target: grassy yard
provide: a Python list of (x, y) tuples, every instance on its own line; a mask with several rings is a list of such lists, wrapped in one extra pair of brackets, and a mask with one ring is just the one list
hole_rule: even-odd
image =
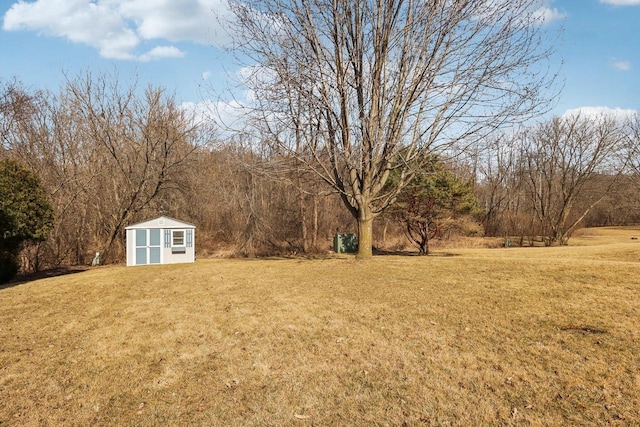
[(347, 256), (316, 260), (294, 259), (239, 260), (206, 258), (190, 265), (143, 267), (102, 267), (79, 273), (29, 282), (0, 289), (0, 425), (85, 425), (308, 426), (549, 425), (640, 425), (640, 240), (640, 229), (595, 229), (573, 239), (570, 247), (446, 250), (429, 257), (382, 256), (360, 263)]

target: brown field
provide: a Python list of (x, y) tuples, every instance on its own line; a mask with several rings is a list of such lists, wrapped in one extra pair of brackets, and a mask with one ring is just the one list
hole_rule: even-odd
[(189, 265), (145, 267), (100, 267), (83, 272), (18, 284), (0, 289), (0, 426), (16, 425), (333, 426), (525, 425), (640, 425), (640, 240), (640, 229), (588, 229), (561, 248), (451, 249), (436, 251), (433, 257), (379, 256), (370, 261), (356, 262), (349, 255), (321, 259), (205, 259)]

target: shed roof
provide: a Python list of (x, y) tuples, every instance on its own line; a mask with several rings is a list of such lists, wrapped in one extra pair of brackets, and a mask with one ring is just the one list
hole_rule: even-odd
[(187, 228), (196, 229), (195, 225), (182, 221), (165, 216), (161, 216), (156, 218), (130, 225), (124, 228), (127, 229), (139, 229), (160, 228), (164, 229), (177, 228)]

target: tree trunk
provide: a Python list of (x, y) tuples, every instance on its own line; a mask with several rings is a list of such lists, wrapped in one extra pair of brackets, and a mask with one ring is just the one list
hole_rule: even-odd
[(429, 241), (429, 239), (428, 234), (421, 248), (422, 249), (422, 253), (420, 254), (427, 256), (430, 254)]
[[(309, 244), (307, 222), (307, 218), (305, 202), (305, 196), (303, 190), (298, 190), (299, 216), (300, 214), (300, 225), (302, 244), (302, 249), (304, 253), (309, 253)], [(298, 179), (298, 183), (300, 186), (300, 182)]]
[(312, 247), (315, 251), (317, 248), (317, 243), (319, 224), (319, 214), (318, 197), (315, 195), (313, 195), (313, 226), (312, 243)]
[(373, 244), (372, 235), (372, 227), (374, 218), (369, 208), (360, 208), (357, 220), (358, 226), (358, 250), (356, 256), (357, 259), (368, 259), (372, 258), (372, 242)]
[(382, 247), (386, 248), (387, 247), (386, 243), (387, 231), (388, 231), (389, 219), (385, 220), (383, 229), (382, 234)]

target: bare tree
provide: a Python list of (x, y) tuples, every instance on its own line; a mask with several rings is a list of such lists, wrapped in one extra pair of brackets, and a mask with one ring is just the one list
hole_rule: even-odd
[[(191, 118), (163, 89), (150, 87), (141, 96), (134, 83), (126, 87), (113, 75), (87, 75), (69, 80), (59, 95), (38, 91), (31, 93), (13, 86), (4, 93), (3, 100), (10, 100), (11, 109), (2, 107), (2, 146), (40, 175), (54, 207), (56, 224), (47, 241), (40, 244), (29, 255), (31, 267), (37, 269), (40, 265), (81, 264), (96, 250), (103, 252), (103, 261), (115, 261), (122, 255), (122, 229), (128, 222), (140, 219), (145, 210), (155, 214), (163, 199), (181, 191), (186, 179), (186, 171), (199, 134)], [(41, 252), (46, 254), (47, 262), (40, 263)]]
[(640, 183), (640, 114), (635, 113), (633, 116), (629, 117), (626, 123), (626, 135), (625, 150), (628, 168), (627, 172), (636, 183)]
[(476, 191), (484, 211), (483, 221), (486, 235), (494, 236), (503, 234), (508, 235), (514, 232), (514, 224), (507, 221), (519, 204), (517, 199), (520, 195), (521, 180), (518, 171), (520, 152), (518, 141), (512, 135), (502, 134), (484, 142), (482, 149), (476, 151), (475, 169), (478, 180)]
[[(532, 131), (524, 134), (524, 159), (526, 171), (527, 189), (540, 232), (546, 245), (566, 244), (572, 232), (591, 210), (595, 206), (602, 201), (616, 182), (616, 179), (609, 179), (606, 186), (592, 187), (589, 193), (584, 191), (587, 185), (600, 174), (604, 174), (615, 177), (622, 173), (624, 165), (618, 161), (624, 139), (620, 122), (610, 117), (588, 118), (575, 115), (562, 118), (555, 118), (542, 124)], [(575, 211), (576, 202), (580, 197), (584, 201), (581, 211)]]
[(37, 112), (44, 97), (42, 92), (31, 93), (24, 88), (20, 82), (16, 80), (6, 82), (0, 81), (0, 149), (10, 151), (14, 148), (13, 142), (15, 133), (19, 132), (22, 125), (27, 121)]
[(19, 159), (42, 177), (44, 186), (51, 197), (56, 219), (55, 226), (46, 241), (30, 247), (22, 267), (28, 270), (38, 270), (42, 265), (57, 266), (63, 263), (81, 263), (86, 247), (87, 239), (86, 216), (79, 207), (86, 206), (87, 199), (84, 185), (92, 179), (88, 162), (94, 152), (90, 144), (85, 144), (72, 115), (59, 106), (59, 101), (51, 93), (40, 91), (29, 91), (14, 82), (4, 93), (4, 100), (11, 99), (12, 107), (9, 115), (4, 109), (3, 119), (3, 147), (10, 155)]
[[(448, 1), (376, 0), (251, 0), (231, 4), (235, 17), (236, 51), (247, 66), (244, 70), (244, 82), (253, 93), (254, 124), (261, 133), (260, 139), (295, 156), (340, 194), (345, 205), (358, 222), (359, 258), (372, 256), (372, 222), (395, 198), (430, 152), (462, 140), (470, 140), (490, 132), (506, 122), (525, 119), (547, 108), (554, 76), (545, 63), (552, 52), (545, 45), (539, 10), (541, 2), (530, 0), (493, 1), (481, 0)], [(391, 170), (402, 169), (396, 188), (383, 191)]]
[(83, 77), (68, 81), (64, 96), (69, 101), (65, 106), (82, 124), (79, 130), (87, 141), (91, 141), (96, 155), (92, 168), (99, 178), (92, 181), (91, 192), (98, 196), (91, 199), (95, 202), (91, 207), (98, 223), (94, 225), (94, 230), (102, 231), (98, 238), (106, 260), (110, 258), (114, 245), (121, 247), (121, 236), (123, 228), (142, 211), (147, 208), (165, 192), (178, 190), (178, 184), (184, 176), (190, 155), (194, 148), (196, 128), (192, 119), (163, 89), (148, 87), (141, 98), (137, 93), (135, 83), (123, 89), (117, 77), (102, 76), (94, 77), (89, 74)]

